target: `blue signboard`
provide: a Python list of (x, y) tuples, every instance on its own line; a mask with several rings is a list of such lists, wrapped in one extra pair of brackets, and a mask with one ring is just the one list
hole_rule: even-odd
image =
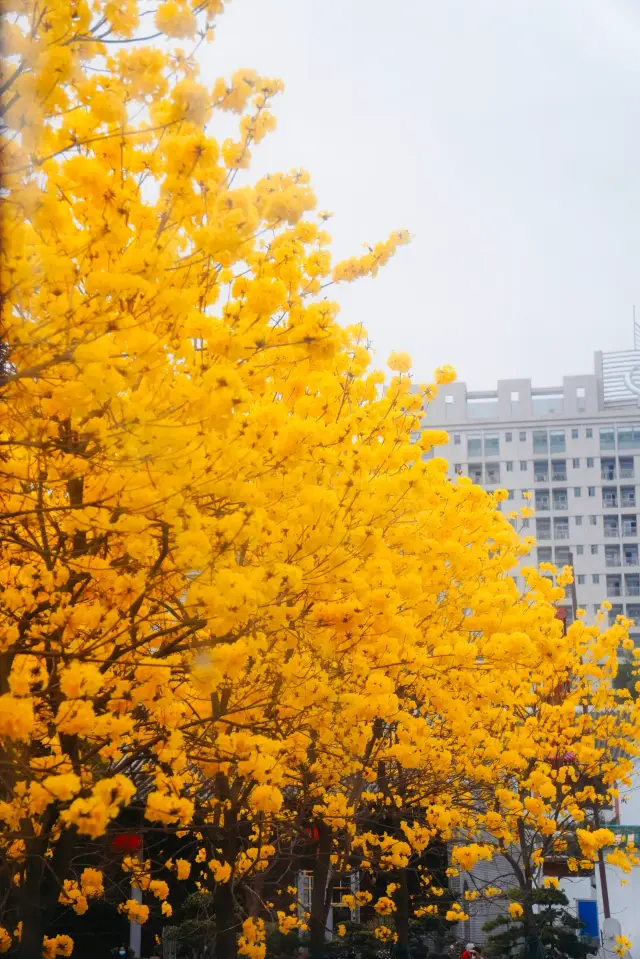
[(599, 938), (598, 905), (596, 900), (577, 900), (578, 917), (585, 927), (579, 932), (582, 937)]

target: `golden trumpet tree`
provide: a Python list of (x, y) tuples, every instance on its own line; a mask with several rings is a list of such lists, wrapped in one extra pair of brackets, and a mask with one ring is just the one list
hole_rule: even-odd
[[(27, 958), (71, 954), (72, 940), (47, 929), (58, 903), (82, 914), (90, 899), (110, 895), (96, 861), (129, 805), (140, 829), (174, 831), (190, 854), (169, 864), (125, 857), (122, 866), (147, 899), (122, 898), (121, 910), (136, 922), (171, 914), (167, 868), (178, 881), (194, 876), (214, 892), (218, 955), (264, 956), (264, 918), (250, 908), (238, 918), (235, 895), (273, 860), (281, 833), (316, 819), (331, 833), (367, 843), (358, 815), (375, 793), (397, 805), (405, 773), (430, 770), (432, 788), (415, 790), (430, 831), (408, 839), (410, 849), (468, 819), (444, 816), (435, 783), (485, 781), (481, 754), (463, 745), (470, 731), (508, 726), (518, 685), (501, 688), (498, 633), (511, 650), (525, 628), (533, 646), (558, 650), (560, 633), (547, 600), (520, 599), (508, 572), (527, 551), (497, 508), (503, 496), (447, 480), (445, 462), (421, 456), (442, 438), (436, 431), (413, 443), (426, 401), (453, 371), (437, 370), (436, 383), (412, 391), (406, 354), (391, 357), (392, 376), (384, 393), (360, 326), (342, 327), (325, 287), (374, 274), (409, 237), (400, 231), (359, 258), (332, 264), (326, 227), (304, 171), (247, 179), (252, 148), (275, 126), (270, 104), (282, 85), (245, 69), (207, 89), (199, 79), (196, 52), (224, 4), (165, 1), (152, 11), (104, 0), (9, 0), (3, 5), (0, 442), (0, 843), (0, 949)], [(237, 139), (216, 139), (216, 121), (225, 111), (239, 117)], [(332, 839), (327, 869), (340, 860), (342, 845)], [(183, 49), (169, 50), (166, 37), (183, 41)]]

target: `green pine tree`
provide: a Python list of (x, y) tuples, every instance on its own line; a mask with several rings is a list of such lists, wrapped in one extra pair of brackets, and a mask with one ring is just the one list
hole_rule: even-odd
[[(483, 930), (494, 933), (487, 938), (485, 956), (503, 959), (507, 957), (525, 956), (529, 959), (584, 959), (598, 950), (598, 942), (580, 935), (585, 925), (568, 911), (569, 900), (561, 890), (552, 888), (538, 888), (531, 895), (536, 933), (525, 938), (524, 924), (522, 920), (514, 920), (507, 914), (496, 917), (484, 924)], [(513, 902), (520, 902), (521, 890), (509, 890), (509, 899)]]

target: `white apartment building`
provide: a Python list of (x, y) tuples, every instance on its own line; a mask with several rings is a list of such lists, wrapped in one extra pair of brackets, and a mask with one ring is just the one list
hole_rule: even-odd
[[(500, 380), (491, 391), (469, 391), (464, 381), (442, 386), (424, 418), (423, 428), (446, 428), (450, 443), (434, 451), (449, 460), (450, 475), (465, 474), (488, 489), (506, 488), (510, 499), (501, 505), (507, 511), (531, 504), (536, 516), (524, 522), (523, 535), (534, 535), (538, 544), (529, 562), (550, 561), (562, 566), (573, 556), (578, 606), (586, 609), (590, 622), (605, 598), (612, 602), (611, 619), (621, 612), (635, 621), (639, 631), (634, 637), (640, 645), (640, 577), (638, 521), (640, 466), (640, 349), (618, 353), (596, 353), (594, 373), (566, 377), (558, 388), (533, 388), (529, 379)], [(570, 600), (566, 600), (568, 623), (573, 619)], [(530, 503), (522, 497), (525, 491), (532, 492)]]

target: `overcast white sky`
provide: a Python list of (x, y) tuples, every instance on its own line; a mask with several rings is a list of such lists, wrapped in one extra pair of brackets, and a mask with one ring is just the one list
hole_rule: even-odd
[(566, 373), (591, 372), (593, 351), (632, 347), (632, 304), (640, 308), (638, 265), (640, 226), (640, 2), (636, 0), (366, 0), (233, 0), (218, 22), (216, 41), (203, 56), (206, 81), (245, 66), (285, 80), (286, 92), (276, 103), (279, 127), (256, 151), (255, 172), (303, 167), (310, 170), (321, 207), (335, 212), (330, 225), (338, 256), (361, 252), (361, 243), (384, 238), (394, 227), (408, 228), (416, 237), (375, 280), (338, 288), (342, 322), (365, 322), (381, 365), (393, 348), (411, 353), (417, 378), (424, 380), (438, 363), (451, 362), (474, 388), (491, 388), (498, 377), (527, 376), (539, 385), (553, 385)]

